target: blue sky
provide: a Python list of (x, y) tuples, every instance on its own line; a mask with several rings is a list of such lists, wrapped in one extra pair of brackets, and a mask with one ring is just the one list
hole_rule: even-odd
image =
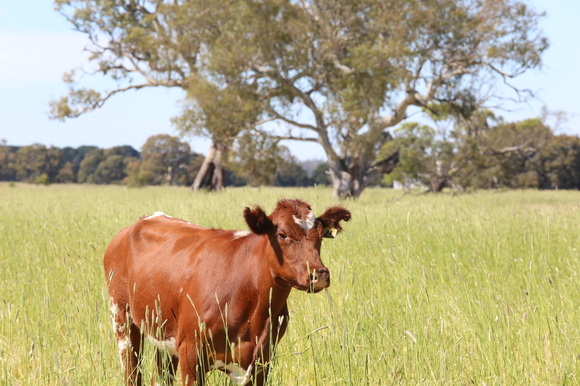
[[(83, 35), (72, 30), (62, 16), (54, 11), (50, 0), (0, 2), (0, 140), (5, 139), (9, 145), (26, 145), (37, 143), (59, 147), (89, 145), (108, 147), (127, 144), (139, 149), (149, 136), (161, 133), (177, 135), (169, 119), (179, 113), (177, 102), (183, 96), (182, 91), (175, 89), (147, 89), (126, 92), (110, 99), (102, 109), (64, 122), (48, 120), (48, 100), (64, 95), (67, 90), (61, 79), (64, 72), (84, 64), (86, 55), (82, 52), (86, 42)], [(570, 117), (560, 132), (580, 134), (580, 104), (575, 92), (580, 89), (580, 45), (578, 41), (580, 37), (580, 0), (532, 0), (531, 5), (547, 14), (540, 24), (552, 44), (544, 57), (544, 67), (524, 75), (516, 80), (516, 86), (537, 91), (539, 98), (510, 112), (501, 112), (509, 121), (539, 116), (542, 105), (551, 110), (565, 111)], [(324, 158), (323, 150), (316, 144), (294, 142), (287, 144), (299, 159)], [(187, 138), (195, 152), (206, 153), (209, 142), (203, 139)]]

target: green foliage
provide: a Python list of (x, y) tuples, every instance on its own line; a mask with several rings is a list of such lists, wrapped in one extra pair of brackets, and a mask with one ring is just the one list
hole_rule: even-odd
[(568, 189), (580, 189), (580, 138), (577, 136), (565, 135), (561, 135), (553, 136), (546, 145), (540, 149), (540, 162), (541, 166), (537, 172), (541, 177), (541, 187), (549, 188)]
[(56, 182), (65, 183), (71, 183), (76, 182), (76, 174), (74, 170), (74, 166), (72, 162), (69, 161), (68, 160), (60, 170), (59, 173), (56, 178)]
[(238, 134), (245, 129), (250, 129), (256, 121), (260, 111), (256, 103), (252, 99), (255, 95), (229, 84), (216, 84), (208, 79), (197, 77), (190, 80), (190, 85), (188, 91), (188, 97), (184, 103), (181, 115), (172, 119), (173, 123), (182, 134), (206, 136), (215, 140), (230, 144)]
[(105, 160), (104, 151), (105, 150), (98, 148), (88, 151), (80, 164), (77, 179), (79, 183), (95, 183), (94, 175), (100, 163)]
[(229, 167), (239, 176), (245, 179), (249, 185), (254, 186), (269, 185), (272, 178), (276, 172), (278, 166), (284, 162), (284, 153), (288, 154), (287, 148), (278, 145), (278, 141), (267, 136), (256, 134), (245, 133), (237, 139), (234, 150), (231, 154), (231, 158), (228, 163)]
[(49, 185), (50, 183), (50, 179), (48, 175), (49, 174), (44, 173), (41, 175), (36, 177), (34, 181), (35, 184), (40, 185)]
[(160, 134), (148, 138), (142, 149), (142, 162), (137, 173), (141, 173), (139, 177), (135, 177), (135, 181), (141, 180), (148, 185), (168, 184), (173, 185), (183, 184), (187, 182), (188, 167), (192, 156), (189, 145), (175, 137), (164, 134)]
[(293, 157), (289, 157), (282, 162), (282, 163), (278, 165), (276, 172), (271, 183), (272, 186), (290, 187), (291, 186), (301, 187), (312, 186), (313, 182), (303, 167), (299, 165)]
[(312, 180), (314, 184), (322, 186), (329, 186), (331, 181), (328, 173), (329, 169), (329, 164), (324, 162), (320, 164), (313, 170), (311, 177)]
[(119, 184), (126, 176), (125, 170), (126, 166), (125, 156), (124, 158), (122, 155), (113, 154), (107, 156), (104, 160), (100, 162), (94, 173), (93, 177), (93, 181), (98, 184)]
[[(394, 139), (383, 147), (382, 152), (387, 154), (399, 149), (400, 161), (395, 170), (383, 179), (388, 184), (395, 180), (403, 181), (407, 190), (412, 182), (419, 182), (428, 186), (433, 191), (438, 191), (445, 186), (477, 189), (500, 188), (580, 189), (580, 140), (577, 136), (557, 135), (539, 119), (531, 119), (513, 123), (506, 123), (485, 111), (480, 111), (466, 117), (470, 124), (462, 125), (465, 121), (461, 119), (449, 136), (432, 128), (414, 123), (406, 123), (394, 132)], [(436, 114), (440, 119), (449, 119), (443, 114)], [(496, 125), (489, 125), (490, 121), (496, 121)]]
[(436, 139), (436, 133), (434, 129), (428, 126), (412, 122), (403, 124), (394, 131), (394, 136), (393, 140), (385, 144), (381, 150), (381, 154), (391, 154), (398, 150), (400, 155), (400, 159), (399, 163), (393, 172), (383, 177), (383, 182), (388, 185), (392, 185), (393, 181), (397, 180), (402, 181), (407, 191), (414, 180), (427, 184), (430, 182), (424, 176), (440, 156), (439, 152), (442, 147), (442, 142)]
[[(61, 162), (63, 165), (68, 162), (72, 163), (75, 174), (78, 172), (80, 165), (87, 152), (98, 148), (95, 146), (81, 146), (77, 148), (67, 147), (60, 149), (63, 155)], [(135, 155), (138, 157), (140, 155)]]
[(41, 176), (45, 174), (50, 182), (55, 178), (59, 171), (62, 154), (58, 149), (53, 147), (47, 148), (43, 145), (39, 144), (32, 144), (34, 145), (20, 147), (15, 153), (9, 153), (7, 158), (8, 162), (7, 169), (13, 170), (15, 179), (19, 181), (30, 182), (35, 182), (38, 178), (45, 179)]
[[(119, 146), (107, 149), (103, 149), (92, 146), (83, 146), (76, 149), (68, 147), (62, 149), (50, 148), (40, 145), (25, 147), (0, 146), (0, 181), (22, 181), (40, 184), (56, 183), (125, 184), (132, 187), (165, 184), (187, 186), (191, 185), (204, 160), (204, 156), (191, 152), (189, 145), (175, 137), (163, 134), (150, 137), (143, 146), (142, 154), (130, 146)], [(275, 184), (281, 186), (310, 186), (311, 182), (306, 173), (284, 147), (271, 147), (273, 141), (261, 136), (263, 142), (259, 145), (241, 142), (242, 148), (250, 154), (253, 150), (252, 146), (258, 146), (262, 152), (262, 159), (269, 167), (264, 168), (258, 161), (252, 167), (262, 170), (258, 172), (261, 184)], [(235, 170), (226, 171), (228, 182), (233, 186), (243, 186), (247, 184), (245, 164), (234, 165), (236, 161), (232, 161)]]
[(15, 163), (15, 154), (18, 149), (17, 147), (7, 146), (4, 144), (0, 146), (0, 180), (7, 181), (11, 181), (16, 179)]

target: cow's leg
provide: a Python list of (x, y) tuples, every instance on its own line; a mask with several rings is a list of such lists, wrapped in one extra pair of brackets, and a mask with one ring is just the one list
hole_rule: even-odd
[(153, 377), (152, 386), (161, 385), (165, 385), (172, 386), (175, 379), (175, 374), (177, 367), (179, 363), (179, 357), (171, 354), (166, 351), (164, 351), (157, 349), (156, 352), (156, 356), (157, 374)]
[(138, 328), (132, 321), (129, 312), (128, 306), (115, 303), (111, 298), (111, 308), (114, 334), (117, 340), (117, 346), (122, 368), (124, 369), (126, 385), (135, 386), (142, 386), (142, 375), (138, 367), (141, 353), (141, 343), (142, 337)]
[(203, 386), (205, 383), (206, 374), (209, 370), (207, 363), (200, 358), (196, 349), (183, 344), (179, 352), (179, 364), (182, 380), (184, 386)]

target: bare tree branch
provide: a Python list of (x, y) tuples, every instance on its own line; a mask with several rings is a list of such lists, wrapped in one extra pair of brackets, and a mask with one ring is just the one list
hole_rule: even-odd
[(272, 107), (268, 105), (263, 106), (267, 112), (272, 115), (277, 119), (285, 122), (297, 127), (312, 130), (316, 132), (320, 131), (315, 127), (309, 124), (301, 123), (298, 122), (288, 118), (284, 116), (279, 113)]

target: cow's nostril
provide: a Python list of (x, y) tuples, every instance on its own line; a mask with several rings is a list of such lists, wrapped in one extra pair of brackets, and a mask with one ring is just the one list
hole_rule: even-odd
[(329, 274), (329, 270), (325, 268), (320, 268), (322, 269), (317, 270), (318, 275), (321, 276), (328, 276)]

